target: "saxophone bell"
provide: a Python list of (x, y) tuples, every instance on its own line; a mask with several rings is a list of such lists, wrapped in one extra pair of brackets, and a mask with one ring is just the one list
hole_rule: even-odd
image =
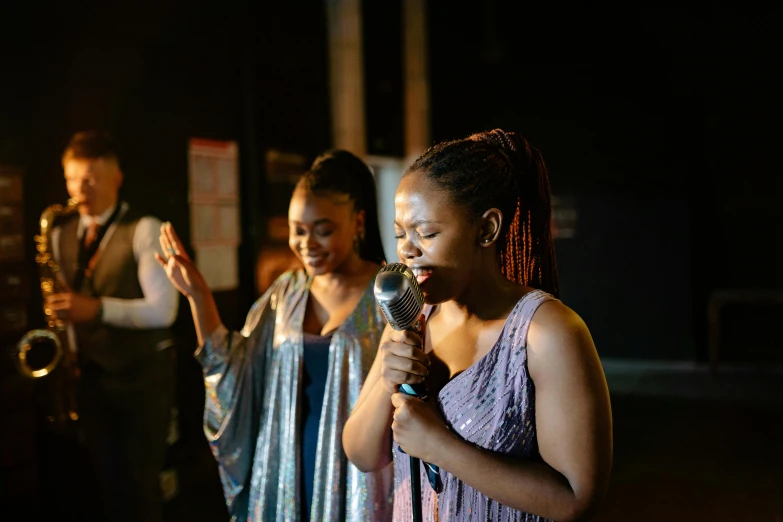
[(58, 335), (50, 330), (40, 329), (35, 329), (26, 333), (17, 344), (17, 359), (19, 372), (23, 375), (30, 378), (40, 378), (49, 375), (61, 362), (63, 355), (63, 346)]

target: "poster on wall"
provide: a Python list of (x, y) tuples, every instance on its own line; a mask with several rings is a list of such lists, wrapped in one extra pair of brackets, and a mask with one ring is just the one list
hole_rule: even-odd
[(237, 288), (239, 280), (237, 250), (241, 240), (241, 228), (239, 210), (239, 178), (238, 145), (233, 141), (221, 141), (192, 137), (189, 141), (188, 155), (191, 243), (195, 251), (195, 260), (198, 268), (202, 273), (211, 290), (216, 291), (232, 290)]

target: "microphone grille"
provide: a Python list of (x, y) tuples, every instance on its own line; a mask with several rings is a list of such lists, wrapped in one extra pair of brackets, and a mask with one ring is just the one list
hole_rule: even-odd
[(390, 263), (381, 268), (376, 278), (375, 291), (376, 300), (391, 326), (397, 330), (404, 330), (413, 325), (420, 316), (424, 303), (424, 297), (412, 271), (404, 263)]

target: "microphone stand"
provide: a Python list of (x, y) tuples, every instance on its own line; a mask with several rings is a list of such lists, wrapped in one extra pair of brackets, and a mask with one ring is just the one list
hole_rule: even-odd
[[(421, 489), (420, 473), (421, 467), (419, 457), (409, 456), (410, 468), (411, 498), (412, 518), (412, 522), (422, 522)], [(399, 386), (402, 392), (427, 401), (427, 395), (426, 384), (421, 383), (413, 386), (406, 384)], [(407, 329), (419, 335), (424, 342), (425, 328), (424, 316), (422, 314), (418, 320)]]
[(411, 488), (412, 522), (422, 522), (421, 501), (420, 467), (420, 459), (416, 457), (410, 456), (410, 468)]

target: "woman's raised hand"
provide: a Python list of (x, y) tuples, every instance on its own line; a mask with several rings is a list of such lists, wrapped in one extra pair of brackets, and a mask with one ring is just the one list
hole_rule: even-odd
[(202, 294), (209, 291), (205, 280), (185, 250), (181, 241), (170, 223), (166, 222), (161, 225), (159, 241), (166, 258), (155, 252), (155, 257), (164, 269), (170, 281), (186, 298)]

